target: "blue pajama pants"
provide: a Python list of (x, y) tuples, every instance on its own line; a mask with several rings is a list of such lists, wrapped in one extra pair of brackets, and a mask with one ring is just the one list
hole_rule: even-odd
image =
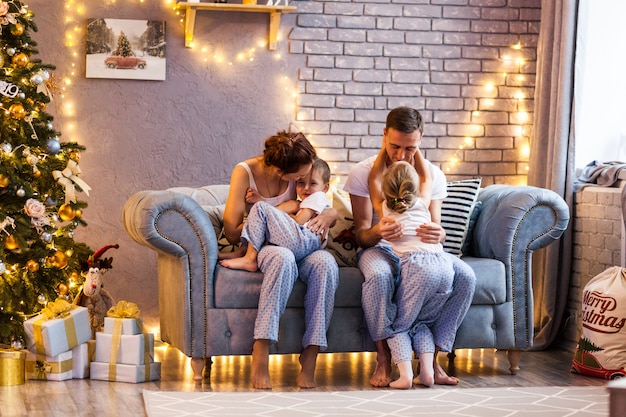
[(305, 257), (297, 263), (294, 253), (289, 249), (277, 246), (268, 245), (261, 248), (257, 257), (259, 268), (264, 274), (258, 308), (258, 314), (255, 324), (254, 339), (268, 339), (274, 342), (278, 339), (279, 320), (285, 309), (296, 279), (301, 279), (307, 286), (304, 302), (305, 318), (305, 331), (302, 342), (303, 349), (311, 345), (320, 346), (320, 350), (327, 350), (327, 340), (326, 336), (333, 310), (335, 293), (338, 283), (338, 266), (333, 256), (325, 250), (318, 250)]
[(246, 241), (250, 244), (258, 251), (267, 243), (286, 248), (290, 250), (294, 253), (296, 261), (299, 261), (311, 253), (321, 248), (321, 240), (319, 236), (308, 229), (306, 226), (300, 225), (286, 213), (265, 202), (261, 201), (254, 204), (249, 213), (243, 228), (241, 237), (242, 241)]
[[(400, 259), (389, 246), (379, 245), (362, 251), (359, 256), (359, 267), (365, 278), (362, 288), (362, 303), (367, 324), (373, 340), (377, 341), (390, 338), (397, 333), (394, 328), (394, 323), (399, 313), (394, 297), (395, 292), (400, 283), (400, 272), (401, 266)], [(473, 297), (476, 279), (474, 272), (465, 262), (450, 254), (444, 253), (445, 259), (451, 264), (454, 271), (454, 278), (450, 295), (442, 307), (446, 314), (441, 315), (433, 322), (431, 327), (435, 345), (445, 352), (452, 349), (456, 331), (465, 316)], [(416, 352), (420, 353), (429, 352), (423, 346), (417, 346)]]

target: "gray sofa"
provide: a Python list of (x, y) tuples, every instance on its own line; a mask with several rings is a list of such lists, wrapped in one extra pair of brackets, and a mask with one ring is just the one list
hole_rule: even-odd
[[(262, 274), (222, 268), (217, 262), (218, 248), (216, 233), (221, 227), (220, 214), (228, 192), (228, 185), (211, 185), (197, 188), (182, 187), (156, 191), (141, 191), (129, 198), (123, 209), (123, 224), (128, 235), (137, 242), (156, 251), (158, 255), (158, 279), (161, 339), (191, 358), (196, 381), (209, 376), (212, 356), (251, 354), (253, 340), (253, 330)], [(533, 344), (533, 309), (531, 263), (533, 252), (559, 239), (569, 223), (569, 209), (564, 200), (553, 191), (527, 186), (492, 185), (480, 190), (478, 198), (482, 205), (462, 258), (473, 268), (477, 277), (477, 285), (473, 302), (457, 334), (455, 349), (470, 348), (496, 348), (509, 352), (510, 372), (516, 374), (521, 351)], [(364, 321), (360, 297), (363, 278), (358, 268), (342, 265), (332, 320), (328, 334), (328, 352), (373, 351), (374, 347)], [(303, 331), (303, 303), (304, 285), (298, 281), (281, 321), (279, 341), (273, 348), (273, 353), (300, 353)]]

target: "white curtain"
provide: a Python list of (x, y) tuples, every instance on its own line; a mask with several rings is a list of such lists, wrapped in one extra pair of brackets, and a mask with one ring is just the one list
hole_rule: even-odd
[[(575, 179), (573, 131), (574, 101), (574, 64), (578, 0), (543, 0), (539, 35), (535, 94), (534, 125), (529, 162), (528, 184), (553, 190), (564, 198), (569, 207), (573, 208), (573, 183)], [(572, 229), (572, 219), (570, 225), (561, 240), (533, 254), (533, 280), (535, 336), (533, 349), (543, 349), (549, 346), (557, 336), (566, 307), (570, 276)]]

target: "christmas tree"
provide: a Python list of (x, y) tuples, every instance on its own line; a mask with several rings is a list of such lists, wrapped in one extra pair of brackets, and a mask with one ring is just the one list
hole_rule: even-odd
[(114, 55), (126, 57), (134, 55), (130, 42), (122, 30), (118, 38), (118, 42), (117, 47), (113, 54)]
[(37, 31), (33, 14), (23, 2), (0, 0), (0, 343), (19, 345), (24, 343), (23, 321), (60, 296), (70, 301), (81, 283), (81, 267), (92, 252), (85, 244), (74, 242), (74, 232), (77, 227), (87, 225), (80, 216), (87, 204), (77, 198), (88, 193), (90, 188), (80, 177), (80, 151), (85, 148), (73, 142), (62, 142), (53, 124), (53, 117), (46, 112), (46, 106), (51, 101), (55, 88), (53, 66), (44, 64), (34, 57), (38, 52), (29, 33)]

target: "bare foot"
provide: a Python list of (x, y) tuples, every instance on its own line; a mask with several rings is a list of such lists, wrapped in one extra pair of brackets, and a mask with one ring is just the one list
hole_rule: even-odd
[(315, 369), (316, 365), (316, 361), (319, 350), (319, 346), (311, 345), (306, 347), (300, 356), (299, 361), (302, 367), (301, 371), (296, 380), (297, 383), (300, 388), (315, 388), (316, 386), (314, 378)]
[(456, 385), (459, 383), (459, 379), (455, 377), (447, 375), (447, 374), (439, 364), (436, 361), (434, 364), (434, 383), (440, 385)]
[(370, 379), (370, 384), (374, 387), (388, 387), (391, 381), (391, 355), (386, 341), (376, 341), (377, 355), (377, 365), (375, 370)]
[(269, 374), (269, 340), (263, 339), (254, 341), (252, 355), (252, 372), (251, 379), (253, 387), (259, 389), (271, 389), (272, 387)]
[(240, 258), (226, 259), (220, 261), (220, 265), (232, 269), (236, 269), (248, 271), (252, 272), (256, 272), (258, 269), (258, 264), (256, 258), (253, 260), (247, 257), (238, 257)]

